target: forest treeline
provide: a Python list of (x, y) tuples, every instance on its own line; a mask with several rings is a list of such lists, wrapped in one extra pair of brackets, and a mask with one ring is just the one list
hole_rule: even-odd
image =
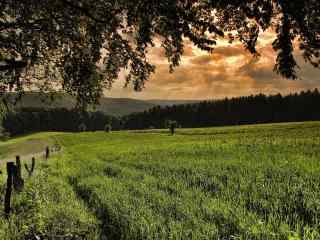
[(18, 110), (7, 113), (2, 122), (2, 126), (5, 132), (12, 136), (26, 133), (42, 131), (72, 131), (70, 132), (85, 131), (133, 129), (168, 128), (168, 122), (173, 121), (177, 122), (177, 126), (192, 128), (193, 127), (203, 127), (233, 125), (284, 122), (303, 121), (320, 120), (320, 94), (318, 89), (311, 91), (305, 91), (285, 96), (279, 94), (267, 96), (262, 94), (243, 97), (229, 98), (221, 100), (215, 100), (189, 104), (168, 106), (164, 107), (157, 106), (143, 112), (131, 114), (120, 118), (109, 116), (102, 112), (83, 112), (62, 108), (47, 109), (43, 108), (22, 108)]
[(305, 91), (284, 96), (280, 94), (267, 96), (262, 94), (242, 97), (228, 98), (221, 100), (204, 101), (199, 103), (172, 106), (168, 107), (162, 107), (158, 106), (143, 112), (129, 115), (123, 119), (125, 129), (165, 128), (168, 120), (172, 120), (177, 121), (178, 125), (189, 128), (196, 127), (223, 126), (227, 125), (250, 124), (265, 123), (286, 122), (301, 121), (320, 120), (320, 95), (318, 89)]
[(46, 131), (68, 131), (72, 132), (83, 131), (92, 131), (105, 130), (107, 125), (111, 125), (116, 130), (120, 128), (121, 120), (115, 117), (109, 116), (99, 111), (95, 112), (81, 112), (64, 108), (44, 109), (46, 108), (23, 108), (19, 110), (10, 112), (6, 114), (2, 121), (2, 126), (5, 132), (11, 135), (11, 136), (33, 132)]

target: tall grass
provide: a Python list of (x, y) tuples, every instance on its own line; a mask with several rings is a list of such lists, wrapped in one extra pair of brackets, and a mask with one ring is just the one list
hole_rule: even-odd
[(176, 136), (169, 136), (167, 132), (132, 132), (114, 133), (107, 136), (103, 133), (90, 133), (78, 135), (65, 135), (58, 138), (69, 151), (64, 160), (57, 162), (58, 169), (64, 169), (61, 173), (73, 187), (78, 196), (87, 204), (100, 220), (103, 232), (106, 236), (117, 239), (284, 239), (292, 238), (309, 239), (320, 239), (320, 227), (320, 123), (305, 123), (202, 129), (194, 129), (180, 130)]
[[(33, 214), (43, 213), (43, 220), (41, 224), (37, 222), (35, 226), (47, 235), (60, 229), (65, 234), (71, 232), (77, 237), (82, 231), (86, 239), (280, 239), (320, 239), (320, 122), (306, 123), (278, 124), (204, 129), (178, 129), (176, 136), (170, 136), (167, 131), (156, 130), (150, 131), (115, 132), (107, 134), (103, 132), (58, 135), (53, 137), (65, 148), (63, 154), (51, 160), (45, 171), (46, 179), (40, 183), (30, 182), (30, 190), (39, 184), (45, 189), (37, 189), (38, 194), (46, 193), (47, 201), (42, 202), (36, 207), (31, 207)], [(20, 204), (31, 197), (22, 195)], [(28, 228), (27, 233), (31, 232), (29, 222), (24, 222)], [(54, 212), (55, 206), (60, 206), (60, 211)], [(47, 208), (52, 211), (42, 211), (43, 205)], [(26, 219), (24, 215), (16, 215)], [(92, 225), (97, 231), (93, 232)]]

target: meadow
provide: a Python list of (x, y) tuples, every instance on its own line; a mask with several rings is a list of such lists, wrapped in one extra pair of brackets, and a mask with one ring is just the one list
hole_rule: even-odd
[[(178, 129), (174, 136), (169, 135), (168, 130), (68, 133), (40, 133), (14, 139), (0, 143), (1, 158), (17, 154), (23, 147), (24, 142), (56, 143), (62, 145), (62, 151), (47, 161), (37, 161), (35, 175), (29, 178), (24, 174), (26, 181), (25, 191), (19, 194), (14, 194), (11, 219), (7, 222), (0, 212), (0, 239), (250, 239), (320, 239), (320, 122), (305, 122), (228, 127), (189, 129)], [(1, 174), (1, 205), (3, 202), (5, 174)], [(5, 171), (3, 163), (0, 170)]]

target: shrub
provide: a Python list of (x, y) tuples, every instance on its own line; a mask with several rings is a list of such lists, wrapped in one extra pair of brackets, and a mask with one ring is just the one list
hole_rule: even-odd
[(81, 123), (78, 127), (79, 132), (85, 132), (87, 129), (86, 125), (84, 124), (86, 123)]
[(111, 132), (112, 128), (111, 124), (106, 124), (104, 130), (105, 128), (105, 132)]

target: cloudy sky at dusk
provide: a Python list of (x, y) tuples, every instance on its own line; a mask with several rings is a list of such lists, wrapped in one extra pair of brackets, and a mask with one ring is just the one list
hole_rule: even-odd
[(229, 44), (223, 41), (219, 41), (219, 43), (212, 54), (201, 51), (190, 44), (186, 41), (185, 48), (185, 53), (182, 59), (181, 65), (175, 69), (174, 73), (170, 74), (167, 61), (161, 48), (155, 48), (150, 51), (150, 59), (157, 67), (156, 72), (147, 83), (143, 91), (138, 93), (133, 91), (132, 88), (123, 88), (123, 81), (118, 81), (114, 85), (113, 90), (105, 92), (106, 96), (113, 97), (126, 97), (144, 99), (215, 99), (227, 97), (247, 95), (261, 93), (270, 94), (279, 93), (286, 94), (292, 92), (309, 89), (320, 88), (320, 70), (312, 67), (311, 65), (305, 63), (299, 54), (297, 58), (301, 68), (299, 72), (300, 79), (295, 81), (284, 79), (279, 76), (272, 71), (276, 57), (271, 45), (275, 35), (271, 33), (264, 33), (259, 40), (257, 49), (261, 55), (257, 60), (238, 43)]

